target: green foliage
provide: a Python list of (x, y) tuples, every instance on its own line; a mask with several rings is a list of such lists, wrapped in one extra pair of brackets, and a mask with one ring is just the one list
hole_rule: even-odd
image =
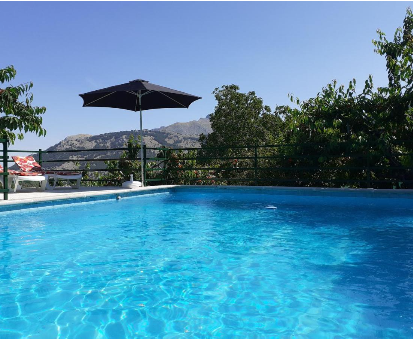
[[(234, 168), (248, 168), (252, 166), (250, 160), (238, 160), (240, 156), (249, 157), (254, 157), (254, 148), (240, 149), (232, 146), (252, 146), (278, 143), (283, 141), (283, 131), (285, 123), (282, 118), (284, 113), (284, 107), (278, 107), (273, 114), (269, 106), (264, 105), (263, 100), (256, 96), (255, 92), (241, 93), (237, 85), (225, 85), (220, 88), (216, 88), (213, 93), (217, 102), (214, 112), (210, 116), (211, 126), (214, 131), (207, 136), (201, 135), (200, 140), (203, 149), (198, 153), (198, 165), (212, 167), (218, 170), (205, 176), (214, 176), (213, 179), (207, 177), (209, 185), (215, 180), (222, 184), (232, 184), (231, 178), (240, 178), (245, 180), (250, 176), (251, 171), (239, 171)], [(215, 158), (225, 157), (220, 160)], [(244, 184), (250, 184), (246, 180)], [(233, 165), (236, 160), (236, 166)]]
[(140, 169), (141, 165), (141, 162), (135, 159), (140, 157), (141, 143), (141, 137), (135, 138), (133, 134), (131, 134), (128, 140), (127, 145), (128, 151), (125, 151), (121, 156), (119, 162), (119, 167), (123, 176), (123, 180), (129, 180), (131, 175), (133, 175), (134, 180), (141, 180), (141, 173)]
[(385, 34), (379, 30), (379, 41), (373, 41), (378, 54), (385, 56), (389, 82), (387, 87), (382, 87), (375, 90), (373, 84), (373, 79), (371, 75), (364, 83), (364, 88), (360, 94), (356, 94), (356, 82), (354, 78), (346, 88), (342, 85), (338, 87), (336, 81), (329, 84), (314, 98), (302, 102), (292, 99), (299, 109), (290, 109), (288, 117), (289, 125), (288, 140), (296, 142), (318, 142), (333, 143), (343, 141), (370, 143), (382, 142), (391, 148), (391, 141), (396, 139), (407, 140), (412, 139), (413, 125), (412, 112), (413, 96), (413, 39), (412, 35), (413, 25), (413, 15), (409, 8), (405, 16), (403, 29), (398, 27), (394, 36), (394, 41), (390, 42), (386, 39)]
[[(165, 176), (169, 184), (180, 184), (203, 185), (207, 185), (216, 184), (216, 174), (214, 170), (206, 170), (202, 169), (203, 164), (195, 159), (199, 157), (198, 150), (178, 151), (174, 151), (170, 150), (167, 154), (167, 159), (165, 172)], [(213, 168), (210, 163), (208, 166)]]
[(129, 180), (132, 173), (134, 180), (141, 180), (140, 161), (135, 160), (140, 156), (140, 151), (141, 147), (140, 142), (140, 136), (136, 139), (132, 133), (127, 142), (126, 146), (128, 150), (123, 152), (120, 157), (119, 161), (105, 161), (107, 168), (107, 173), (103, 174), (98, 178), (102, 180), (115, 181), (119, 183)]
[[(335, 180), (347, 178), (358, 179), (359, 175), (354, 171), (344, 170), (349, 167), (364, 167), (368, 161), (370, 167), (388, 166), (396, 169), (387, 173), (373, 172), (372, 176), (376, 179), (387, 177), (405, 180), (409, 177), (408, 171), (399, 169), (404, 161), (397, 154), (413, 151), (413, 110), (413, 87), (413, 40), (412, 36), (413, 24), (413, 13), (408, 8), (404, 22), (404, 26), (396, 30), (393, 41), (388, 41), (384, 33), (379, 30), (379, 41), (373, 41), (378, 54), (385, 56), (388, 75), (388, 86), (374, 89), (372, 75), (365, 81), (361, 94), (356, 92), (356, 79), (351, 80), (348, 86), (338, 86), (335, 80), (320, 91), (316, 97), (303, 101), (291, 96), (291, 100), (297, 108), (286, 107), (284, 111), (286, 126), (284, 140), (293, 144), (302, 144), (302, 147), (286, 147), (281, 151), (294, 160), (294, 166), (313, 166), (322, 169), (326, 167), (339, 167), (337, 171), (327, 174), (326, 178)], [(347, 157), (352, 154), (368, 155), (368, 157)], [(330, 156), (334, 155), (334, 161)]]
[(214, 131), (207, 136), (201, 135), (200, 140), (202, 146), (206, 147), (210, 146), (255, 145), (259, 145), (278, 138), (282, 121), (280, 117), (271, 113), (270, 108), (264, 104), (262, 99), (256, 96), (255, 92), (241, 93), (237, 85), (225, 85), (220, 88), (216, 88), (213, 93), (217, 102), (214, 112), (210, 116), (211, 126)]
[[(404, 180), (413, 180), (413, 174), (406, 167), (412, 164), (413, 136), (413, 12), (408, 8), (402, 27), (397, 29), (393, 41), (388, 41), (384, 32), (378, 31), (379, 39), (373, 41), (375, 52), (385, 57), (388, 76), (388, 86), (375, 88), (371, 74), (363, 85), (361, 92), (356, 92), (356, 79), (351, 80), (347, 86), (337, 84), (335, 80), (326, 86), (314, 97), (304, 101), (289, 95), (294, 106), (277, 106), (273, 114), (253, 92), (240, 93), (237, 85), (224, 86), (214, 91), (217, 104), (210, 119), (213, 132), (209, 136), (200, 138), (204, 157), (241, 157), (253, 158), (252, 149), (211, 149), (215, 147), (242, 145), (263, 145), (280, 144), (274, 149), (259, 149), (260, 157), (271, 157), (267, 159), (258, 159), (255, 163), (268, 169), (259, 172), (260, 178), (284, 178), (294, 185), (329, 185), (333, 186), (362, 181), (366, 185), (371, 185), (371, 181), (395, 180), (399, 186)], [(227, 166), (222, 158), (221, 161), (203, 161), (203, 164), (221, 168)], [(248, 169), (237, 175), (242, 179), (254, 178)], [(253, 167), (251, 160), (242, 160), (241, 169)]]
[[(36, 133), (39, 136), (43, 136), (46, 134), (46, 130), (42, 128), (42, 119), (41, 115), (45, 113), (46, 109), (45, 107), (32, 106), (33, 94), (30, 92), (33, 86), (32, 82), (27, 83), (15, 86), (9, 85), (4, 89), (0, 89), (0, 113), (2, 114), (0, 117), (0, 135), (6, 137), (14, 144), (16, 137), (20, 140), (24, 138), (23, 133), (32, 132)], [(10, 82), (16, 75), (16, 71), (13, 66), (9, 66), (3, 69), (0, 69), (0, 83)], [(18, 131), (16, 136), (15, 131)]]
[(392, 42), (387, 40), (386, 35), (380, 30), (378, 30), (379, 40), (373, 40), (373, 44), (376, 46), (375, 52), (385, 57), (389, 83), (388, 88), (383, 90), (389, 94), (393, 94), (407, 92), (411, 93), (413, 82), (413, 15), (411, 10), (409, 7), (406, 12), (406, 16), (403, 23), (403, 28), (399, 27), (396, 31)]
[(82, 172), (82, 180), (84, 184), (82, 185), (91, 187), (94, 186), (99, 186), (101, 182), (95, 181), (95, 179), (99, 179), (99, 175), (98, 172), (88, 171), (91, 169), (91, 165), (90, 162), (87, 162)]

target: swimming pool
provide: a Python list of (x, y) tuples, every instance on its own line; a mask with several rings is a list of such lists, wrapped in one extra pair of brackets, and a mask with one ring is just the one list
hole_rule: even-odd
[(90, 201), (81, 200), (35, 205), (26, 209), (0, 212), (0, 338), (295, 338), (413, 338), (413, 196), (376, 196), (355, 192), (192, 188), (176, 188), (122, 198)]

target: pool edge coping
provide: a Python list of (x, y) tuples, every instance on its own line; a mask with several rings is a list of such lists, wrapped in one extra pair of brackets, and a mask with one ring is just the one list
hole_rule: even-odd
[(239, 189), (246, 190), (275, 191), (294, 191), (298, 192), (330, 193), (337, 193), (342, 192), (359, 194), (360, 193), (367, 193), (372, 196), (383, 194), (392, 194), (401, 197), (408, 195), (413, 197), (413, 189), (384, 189), (362, 188), (335, 188), (313, 187), (296, 187), (274, 186), (234, 186), (212, 185), (205, 186), (201, 185), (162, 185), (158, 186), (154, 186), (132, 189), (121, 188), (113, 190), (109, 190), (81, 192), (75, 192), (65, 193), (62, 195), (45, 197), (41, 197), (11, 200), (5, 201), (1, 201), (0, 206), (5, 208), (9, 206), (22, 205), (22, 206), (43, 203), (61, 201), (66, 201), (78, 199), (82, 199), (95, 198), (101, 196), (113, 197), (117, 195), (128, 194), (137, 194), (147, 192), (171, 189), (192, 188), (211, 190), (217, 189), (226, 190), (235, 190)]
[(84, 199), (101, 196), (120, 195), (127, 193), (137, 193), (146, 191), (150, 191), (154, 189), (167, 189), (172, 188), (177, 186), (175, 185), (165, 185), (161, 186), (153, 187), (148, 187), (132, 189), (119, 188), (118, 190), (108, 190), (83, 192), (76, 192), (64, 193), (64, 195), (56, 196), (40, 197), (25, 199), (20, 199), (13, 200), (1, 201), (0, 206), (1, 207), (17, 205), (28, 205), (32, 204), (49, 202), (58, 201), (62, 201), (76, 199)]

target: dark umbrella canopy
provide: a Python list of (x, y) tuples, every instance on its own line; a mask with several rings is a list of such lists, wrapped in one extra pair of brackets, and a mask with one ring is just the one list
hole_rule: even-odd
[[(114, 86), (86, 93), (80, 95), (84, 101), (83, 107), (107, 107), (123, 109), (134, 111), (167, 108), (188, 108), (191, 103), (202, 98), (200, 97), (150, 83), (144, 80), (135, 80), (127, 83)], [(139, 90), (142, 96), (141, 107), (139, 104)]]

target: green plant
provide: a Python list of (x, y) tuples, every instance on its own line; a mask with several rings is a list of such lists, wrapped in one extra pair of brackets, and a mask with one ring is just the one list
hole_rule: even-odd
[(135, 180), (140, 180), (141, 178), (140, 166), (141, 162), (135, 159), (139, 157), (140, 149), (140, 137), (136, 138), (131, 134), (128, 139), (126, 146), (128, 150), (122, 153), (119, 160), (113, 161), (105, 161), (107, 168), (107, 172), (102, 174), (97, 178), (100, 180), (106, 180), (109, 182), (115, 182), (119, 184), (130, 179), (130, 175), (132, 174)]
[[(42, 119), (41, 115), (45, 113), (46, 109), (45, 107), (32, 106), (33, 94), (30, 92), (33, 86), (32, 82), (29, 83), (18, 85), (17, 86), (9, 85), (3, 89), (0, 88), (0, 135), (9, 139), (12, 145), (17, 137), (20, 140), (24, 138), (23, 132), (34, 132), (39, 136), (43, 136), (46, 134), (46, 130), (42, 126)], [(0, 83), (9, 82), (14, 79), (16, 75), (16, 71), (13, 66), (9, 66), (3, 69), (0, 69)]]
[(273, 142), (279, 139), (282, 122), (281, 117), (277, 114), (272, 114), (269, 106), (264, 105), (263, 100), (252, 91), (245, 93), (239, 92), (240, 88), (236, 85), (225, 85), (220, 88), (216, 88), (213, 93), (217, 102), (214, 111), (210, 116), (210, 120), (213, 131), (208, 136), (200, 135), (200, 142), (203, 147), (213, 146), (254, 145), (259, 145), (270, 142)]

